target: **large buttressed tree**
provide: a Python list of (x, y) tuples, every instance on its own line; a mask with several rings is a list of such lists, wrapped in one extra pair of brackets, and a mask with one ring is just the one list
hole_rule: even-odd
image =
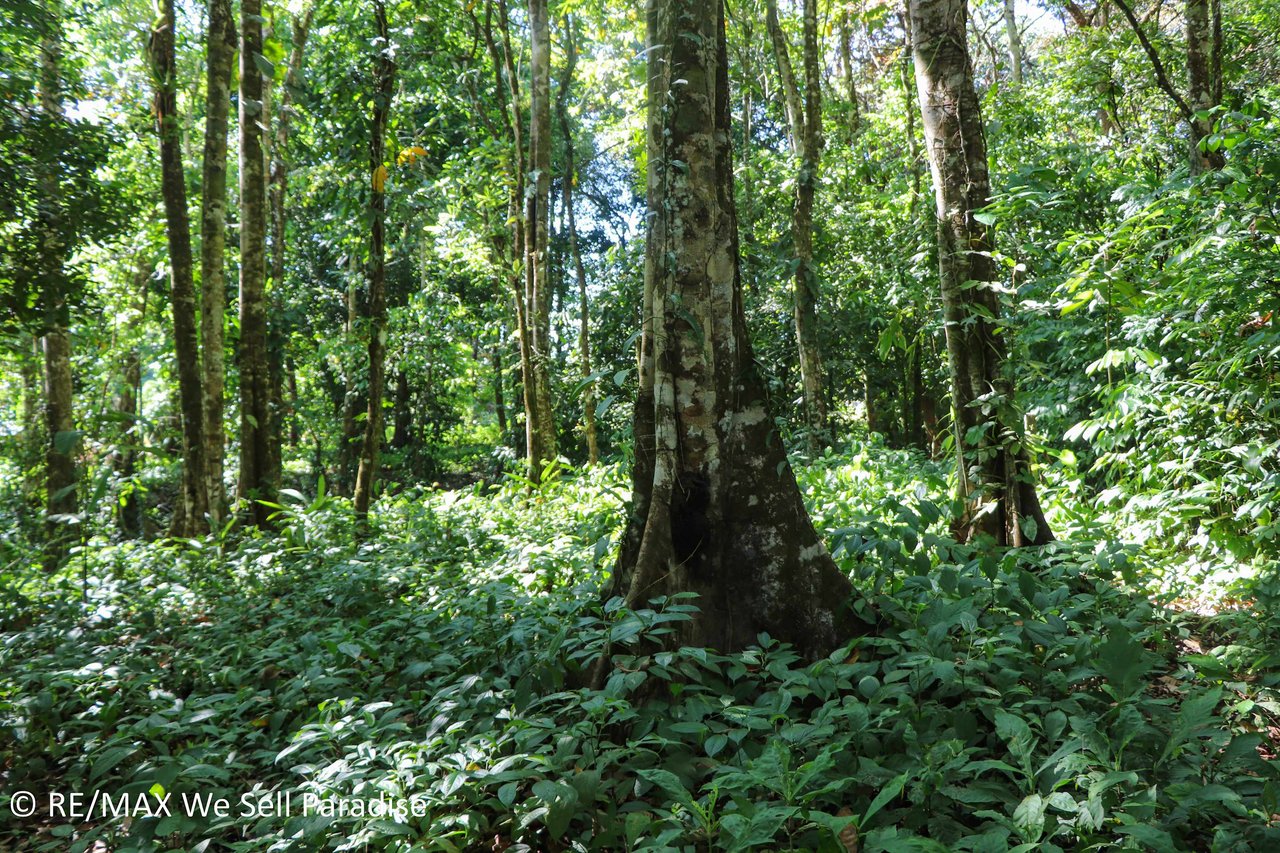
[(692, 591), (699, 594), (699, 612), (675, 641), (728, 650), (752, 644), (762, 630), (813, 655), (831, 650), (864, 626), (851, 609), (852, 589), (812, 527), (778, 433), (747, 335), (740, 282), (738, 235), (733, 189), (723, 3), (688, 0), (650, 0), (648, 11), (648, 226), (642, 323), (640, 388), (635, 411), (636, 454), (632, 514), (610, 591), (635, 609), (656, 596)]
[(992, 256), (993, 246), (988, 228), (973, 215), (988, 204), (989, 182), (985, 137), (966, 39), (967, 0), (910, 0), (909, 11), (918, 91), (935, 190), (941, 289), (957, 447), (960, 491), (966, 503), (962, 534), (987, 533), (999, 544), (1016, 545), (1042, 544), (1053, 539), (1038, 499), (1006, 361), (1007, 346), (1002, 325), (998, 273)]

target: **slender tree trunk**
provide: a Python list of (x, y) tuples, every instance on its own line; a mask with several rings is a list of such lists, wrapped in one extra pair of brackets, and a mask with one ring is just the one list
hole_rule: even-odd
[(239, 353), (241, 413), (240, 424), (241, 451), (239, 485), (239, 499), (249, 501), (247, 520), (251, 525), (267, 526), (272, 510), (261, 502), (275, 502), (277, 484), (271, 480), (269, 440), (273, 433), (267, 344), (265, 236), (266, 229), (265, 172), (261, 121), (263, 117), (263, 79), (258, 63), (262, 50), (262, 0), (242, 0), (239, 107), (240, 141), (240, 336)]
[[(539, 419), (534, 396), (534, 358), (526, 287), (518, 271), (521, 263), (527, 262), (526, 241), (527, 230), (525, 202), (525, 152), (523, 141), (519, 80), (516, 71), (505, 0), (487, 1), (484, 33), (487, 47), (495, 69), (496, 94), (502, 106), (512, 163), (506, 219), (511, 225), (511, 240), (495, 235), (492, 242), (497, 265), (507, 270), (507, 283), (513, 297), (520, 361), (520, 406), (524, 414), (525, 435), (524, 448), (531, 455)], [(490, 21), (496, 8), (501, 47), (493, 35)], [(528, 472), (531, 480), (540, 474), (530, 462)]]
[(1001, 307), (993, 284), (999, 279), (991, 259), (992, 245), (988, 230), (972, 214), (987, 205), (989, 189), (985, 138), (966, 45), (966, 0), (909, 0), (918, 92), (935, 186), (942, 300), (951, 378), (953, 416), (956, 430), (960, 492), (967, 504), (967, 516), (959, 522), (964, 536), (984, 532), (1001, 545), (1043, 544), (1053, 538), (1040, 507), (1021, 430), (1023, 424), (1014, 406), (1014, 390), (1006, 369), (1006, 333), (1000, 321)]
[(394, 417), (393, 430), (390, 446), (396, 449), (402, 449), (410, 445), (413, 441), (413, 434), (412, 389), (409, 383), (406, 371), (401, 366), (395, 373)]
[(501, 343), (494, 345), (491, 352), (492, 366), (494, 377), (494, 404), (500, 432), (500, 443), (504, 444), (508, 441), (509, 431), (508, 418), (504, 390), (504, 368), (501, 353)]
[(1221, 169), (1226, 164), (1221, 150), (1201, 150), (1202, 141), (1212, 133), (1213, 119), (1199, 115), (1216, 105), (1215, 90), (1221, 72), (1212, 66), (1219, 58), (1215, 49), (1215, 35), (1211, 11), (1211, 0), (1185, 0), (1187, 47), (1188, 87), (1188, 105), (1194, 114), (1190, 119), (1191, 132), (1189, 156), (1192, 172), (1196, 173)]
[[(138, 345), (134, 343), (126, 353), (123, 371), (123, 386), (115, 405), (116, 412), (120, 418), (120, 449), (112, 460), (118, 481), (122, 484), (123, 495), (118, 502), (117, 524), (122, 535), (128, 538), (140, 538), (143, 533), (143, 515), (136, 482), (136, 463), (140, 441), (139, 428), (141, 421), (141, 359)], [(145, 323), (149, 283), (153, 270), (151, 262), (140, 258), (136, 268), (133, 282), (137, 292), (137, 321), (140, 326)]]
[[(851, 588), (813, 529), (771, 417), (764, 384), (754, 362), (742, 304), (732, 170), (723, 2), (691, 4), (674, 0), (650, 0), (648, 46), (648, 212), (640, 390), (635, 412), (636, 455), (632, 512), (610, 591), (632, 608), (643, 607), (652, 597), (688, 591), (699, 593), (697, 615), (680, 625), (669, 642), (733, 650), (756, 642), (760, 631), (795, 644), (809, 656), (828, 652), (863, 628), (851, 607)], [(607, 655), (594, 673), (598, 683), (608, 677)]]
[(138, 349), (135, 345), (126, 353), (123, 374), (123, 387), (116, 403), (116, 410), (121, 419), (121, 439), (122, 447), (116, 467), (117, 476), (127, 491), (119, 503), (117, 522), (121, 533), (128, 538), (139, 538), (142, 534), (142, 512), (134, 479), (136, 475), (138, 408), (138, 390), (141, 379), (141, 363)]
[(284, 433), (286, 349), (290, 331), (286, 326), (284, 304), (286, 233), (286, 198), (289, 166), (288, 151), (292, 111), (292, 91), (299, 85), (301, 66), (315, 7), (313, 3), (307, 6), (302, 16), (292, 16), (292, 48), (283, 87), (276, 101), (272, 142), (269, 153), (268, 198), (271, 243), (270, 274), (270, 298), (272, 322), (268, 324), (268, 370), (270, 378), (272, 422), (273, 431), (268, 442), (270, 479), (278, 484), (281, 480)]
[(757, 276), (754, 263), (756, 240), (754, 230), (754, 209), (756, 202), (752, 156), (754, 128), (754, 90), (756, 83), (753, 58), (756, 47), (753, 36), (753, 21), (749, 15), (744, 15), (742, 20), (733, 22), (739, 29), (741, 38), (734, 40), (738, 46), (738, 64), (741, 70), (742, 80), (741, 84), (742, 112), (741, 126), (742, 142), (740, 149), (743, 205), (740, 209), (740, 226), (742, 250), (740, 261), (741, 274), (748, 290), (753, 293), (757, 290)]
[[(339, 492), (343, 494), (354, 494), (355, 474), (363, 433), (356, 420), (357, 413), (367, 407), (356, 385), (357, 368), (350, 359), (343, 359), (343, 391), (340, 404), (342, 430), (337, 453), (337, 468)], [(344, 326), (344, 336), (349, 349), (354, 352), (358, 348), (357, 327), (359, 312), (357, 286), (357, 279), (360, 273), (356, 254), (352, 252), (350, 268), (348, 272), (345, 302), (347, 314)]]
[(582, 394), (584, 431), (590, 465), (595, 465), (600, 460), (595, 418), (596, 398), (595, 382), (591, 381), (592, 367), (589, 327), (589, 306), (584, 265), (578, 243), (575, 215), (573, 205), (573, 189), (577, 179), (571, 124), (567, 104), (577, 57), (571, 19), (565, 18), (564, 25), (564, 48), (566, 56), (565, 70), (560, 84), (557, 102), (559, 117), (565, 149), (565, 171), (563, 179), (563, 207), (567, 220), (567, 242), (577, 281), (579, 300), (579, 350), (584, 385)]
[(526, 397), (531, 403), (531, 411), (534, 416), (529, 433), (528, 459), (530, 479), (537, 482), (546, 463), (557, 457), (557, 446), (551, 400), (550, 377), (551, 344), (550, 333), (551, 296), (549, 239), (551, 166), (550, 76), (550, 42), (547, 0), (528, 0), (531, 35), (530, 165), (534, 191), (527, 195), (525, 262), (527, 323), (531, 336), (531, 386), (526, 387)]
[(25, 522), (27, 508), (35, 508), (39, 491), (43, 485), (41, 461), (45, 453), (46, 445), (42, 423), (43, 413), (41, 406), (41, 380), (43, 356), (40, 336), (32, 334), (26, 343), (19, 362), (23, 393), (21, 414), (22, 438), (20, 463), (23, 472), (21, 517)]
[(173, 535), (181, 537), (199, 535), (207, 531), (209, 473), (205, 464), (206, 452), (201, 363), (198, 335), (198, 310), (193, 275), (193, 257), (181, 143), (181, 129), (177, 106), (177, 96), (174, 0), (164, 0), (161, 18), (150, 36), (149, 51), (155, 86), (155, 111), (160, 148), (162, 193), (166, 216), (171, 288), (171, 306), (182, 425), (184, 468), (181, 477), (184, 507), (175, 517)]
[(813, 211), (821, 150), (821, 70), (819, 64), (816, 0), (804, 0), (803, 11), (805, 87), (803, 101), (791, 67), (790, 50), (778, 19), (776, 0), (767, 0), (766, 18), (783, 88), (797, 170), (792, 216), (792, 233), (794, 256), (794, 317), (810, 453), (820, 452), (827, 425), (823, 369), (818, 333), (817, 297), (818, 285), (813, 263)]
[(393, 95), (395, 69), (384, 0), (374, 0), (376, 34), (375, 88), (370, 140), (370, 169), (373, 176), (370, 205), (372, 222), (371, 227), (369, 279), (368, 403), (367, 416), (353, 501), (358, 531), (364, 536), (368, 531), (368, 515), (378, 466), (383, 430), (382, 406), (386, 341), (385, 253), (385, 221), (386, 199), (380, 174), (385, 180), (384, 150), (386, 129)]
[(207, 97), (203, 163), (203, 189), (201, 207), (201, 299), (202, 377), (208, 510), (213, 527), (220, 528), (226, 511), (226, 498), (224, 482), (225, 431), (223, 422), (225, 377), (224, 322), (226, 294), (225, 255), (227, 204), (227, 139), (230, 111), (230, 88), (236, 41), (236, 30), (230, 0), (209, 0), (208, 11), (206, 91)]
[[(44, 325), (43, 334), (45, 423), (47, 444), (45, 453), (46, 483), (46, 548), (42, 559), (45, 569), (52, 572), (61, 564), (74, 537), (78, 504), (75, 453), (79, 440), (73, 417), (73, 385), (71, 363), (70, 310), (63, 260), (62, 220), (65, 214), (57, 157), (50, 157), (40, 163), (42, 197), (37, 204), (40, 223), (40, 274)], [(39, 94), (42, 114), (52, 126), (63, 123), (61, 58), (62, 54), (61, 12), (57, 0), (45, 0), (42, 7), (43, 17), (40, 50)]]
[(288, 440), (290, 448), (297, 448), (301, 440), (298, 418), (298, 390), (296, 365), (293, 359), (289, 358), (286, 363), (286, 383), (289, 395), (288, 410)]
[(1022, 42), (1015, 11), (1015, 0), (1004, 0), (1004, 19), (1009, 47), (1010, 66), (1012, 83), (1016, 87), (1020, 87), (1023, 82), (1023, 70), (1024, 56)]
[(847, 7), (840, 11), (839, 25), (841, 68), (846, 91), (846, 97), (849, 103), (849, 141), (853, 141), (859, 133), (861, 121), (860, 108), (856, 86), (853, 65), (851, 44), (852, 34), (849, 24), (849, 12)]
[[(1211, 122), (1197, 117), (1196, 110), (1209, 108), (1190, 103), (1180, 95), (1170, 80), (1158, 52), (1147, 36), (1140, 21), (1125, 0), (1113, 0), (1124, 16), (1151, 62), (1157, 84), (1169, 96), (1188, 125), (1190, 132), (1189, 150), (1191, 171), (1195, 173), (1208, 169), (1220, 168), (1224, 160), (1221, 152), (1199, 152), (1200, 140), (1211, 132)], [(1212, 79), (1206, 69), (1207, 62), (1204, 53), (1213, 49), (1204, 46), (1214, 39), (1208, 23), (1206, 0), (1186, 0), (1188, 56), (1188, 73), (1193, 102), (1198, 97), (1197, 90), (1202, 95), (1213, 91)]]

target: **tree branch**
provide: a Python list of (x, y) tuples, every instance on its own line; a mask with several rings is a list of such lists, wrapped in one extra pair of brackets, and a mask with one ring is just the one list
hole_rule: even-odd
[(1143, 48), (1151, 60), (1158, 85), (1173, 101), (1186, 121), (1193, 121), (1194, 112), (1173, 86), (1166, 73), (1163, 65), (1155, 48), (1150, 41), (1130, 6), (1123, 0), (1115, 0), (1116, 4), (1125, 16)]

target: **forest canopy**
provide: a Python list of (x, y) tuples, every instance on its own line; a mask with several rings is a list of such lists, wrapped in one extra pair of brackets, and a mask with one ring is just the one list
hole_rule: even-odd
[(0, 0), (0, 847), (27, 850), (1267, 850), (1280, 842), (1280, 1), (1263, 0), (716, 0)]

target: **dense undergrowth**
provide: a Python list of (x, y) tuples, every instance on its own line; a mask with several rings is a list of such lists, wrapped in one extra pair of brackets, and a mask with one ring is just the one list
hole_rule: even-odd
[[(408, 495), (384, 502), (373, 544), (354, 547), (348, 506), (328, 499), (288, 506), (280, 535), (229, 542), (96, 546), (54, 579), (33, 578), (4, 606), (0, 677), (0, 843), (25, 849), (193, 850), (740, 849), (876, 850), (1263, 850), (1280, 846), (1280, 768), (1275, 755), (1277, 665), (1273, 608), (1203, 617), (1162, 609), (1141, 586), (1151, 556), (1137, 547), (1089, 539), (1089, 524), (1058, 515), (1067, 539), (1035, 553), (988, 554), (949, 539), (944, 477), (918, 458), (873, 444), (806, 465), (800, 476), (815, 518), (881, 629), (812, 664), (763, 635), (758, 647), (730, 656), (695, 648), (654, 653), (651, 646), (697, 603), (662, 599), (634, 614), (596, 600), (624, 512), (626, 482), (618, 467), (560, 477), (530, 495), (520, 484)], [(13, 817), (6, 809), (18, 790), (129, 793), (170, 797), (172, 814), (85, 820)], [(575, 686), (607, 640), (621, 655), (603, 691)], [(230, 798), (227, 817), (190, 816), (181, 795)], [(356, 802), (398, 802), (400, 813), (355, 816)], [(261, 814), (283, 792), (292, 793), (286, 814)]]

